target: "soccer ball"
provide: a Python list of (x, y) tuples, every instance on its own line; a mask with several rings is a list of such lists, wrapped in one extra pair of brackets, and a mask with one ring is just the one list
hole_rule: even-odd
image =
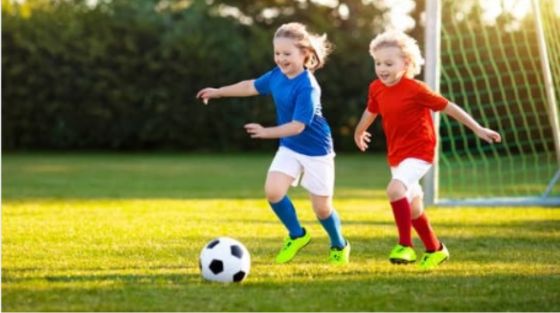
[(250, 255), (246, 247), (237, 240), (227, 237), (220, 237), (211, 241), (202, 249), (199, 260), (199, 265), (203, 278), (210, 281), (227, 282), (241, 282), (248, 276), (250, 268)]

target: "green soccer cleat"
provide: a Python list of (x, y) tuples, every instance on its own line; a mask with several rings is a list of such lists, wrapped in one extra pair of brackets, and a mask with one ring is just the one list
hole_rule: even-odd
[(416, 261), (416, 254), (413, 248), (412, 247), (400, 245), (401, 244), (397, 244), (391, 251), (389, 258), (390, 262), (394, 264), (405, 264), (412, 263)]
[(346, 246), (342, 249), (331, 247), (329, 256), (328, 260), (330, 264), (337, 265), (344, 265), (349, 263), (349, 259), (351, 247), (349, 241), (346, 241)]
[(284, 241), (284, 245), (276, 257), (276, 263), (282, 264), (291, 261), (299, 251), (301, 249), (307, 245), (310, 242), (311, 238), (310, 234), (304, 229), (304, 235), (300, 237), (292, 239), (289, 235)]
[(422, 257), (419, 265), (420, 269), (425, 270), (431, 270), (435, 268), (440, 264), (447, 260), (447, 258), (448, 260), (450, 255), (448, 250), (445, 245), (441, 242), (442, 248), (443, 249), (430, 253), (426, 252)]

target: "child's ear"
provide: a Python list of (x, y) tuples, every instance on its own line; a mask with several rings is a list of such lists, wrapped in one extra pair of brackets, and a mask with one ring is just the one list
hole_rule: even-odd
[(412, 63), (410, 59), (408, 58), (404, 58), (404, 62), (406, 67), (409, 68), (407, 67), (411, 66), (411, 62)]
[(405, 58), (404, 61), (405, 67), (407, 70), (411, 68), (412, 64), (412, 62), (409, 58)]
[(303, 52), (305, 63), (307, 63), (313, 56), (313, 52), (311, 50), (307, 49), (306, 48)]

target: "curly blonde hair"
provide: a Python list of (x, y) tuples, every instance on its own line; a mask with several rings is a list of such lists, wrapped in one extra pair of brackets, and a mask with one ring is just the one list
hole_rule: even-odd
[(375, 59), (374, 52), (379, 49), (386, 47), (398, 47), (402, 52), (402, 56), (409, 64), (405, 75), (409, 78), (412, 78), (421, 72), (421, 68), (424, 63), (424, 59), (423, 58), (416, 40), (403, 32), (391, 30), (392, 31), (387, 31), (378, 35), (370, 42), (369, 49), (370, 55)]
[(321, 68), (325, 64), (327, 56), (332, 52), (332, 44), (327, 39), (327, 34), (319, 35), (308, 32), (304, 24), (292, 22), (280, 26), (275, 33), (274, 38), (287, 38), (295, 40), (295, 45), (300, 49), (310, 52), (305, 61), (305, 67), (312, 71)]

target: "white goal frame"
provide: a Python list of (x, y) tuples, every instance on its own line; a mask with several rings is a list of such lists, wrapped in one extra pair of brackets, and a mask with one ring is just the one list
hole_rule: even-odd
[[(540, 197), (500, 197), (452, 200), (454, 199), (441, 199), (438, 192), (439, 180), (439, 136), (440, 116), (438, 112), (433, 112), (434, 126), (438, 137), (433, 167), (426, 175), (423, 180), (424, 194), (424, 205), (453, 206), (550, 206), (560, 207), (560, 197), (551, 197), (550, 194), (553, 188), (560, 180), (560, 128), (554, 88), (540, 11), (539, 0), (531, 0), (535, 23), (542, 71), (545, 85), (547, 100), (547, 110), (551, 125), (558, 166), (556, 173), (551, 179)], [(440, 92), (441, 61), (440, 51), (441, 47), (441, 23), (442, 7), (441, 0), (426, 0), (425, 50), (425, 82), (435, 91)]]

